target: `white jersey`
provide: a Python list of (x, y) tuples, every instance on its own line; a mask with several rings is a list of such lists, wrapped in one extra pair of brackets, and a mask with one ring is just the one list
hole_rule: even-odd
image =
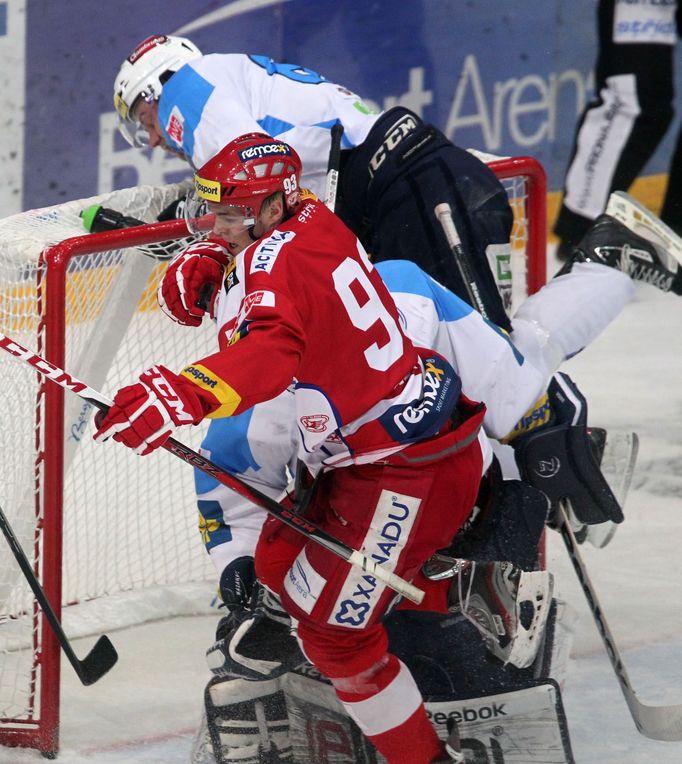
[[(484, 429), (491, 438), (505, 437), (546, 389), (559, 364), (593, 341), (622, 309), (635, 292), (630, 278), (618, 270), (593, 263), (577, 263), (571, 272), (552, 281), (524, 302), (512, 321), (514, 331), (510, 337), (484, 319), (467, 304), (439, 284), (409, 260), (379, 262), (376, 267), (396, 303), (405, 333), (415, 345), (434, 349), (446, 358), (461, 378), (463, 393), (469, 398), (487, 403)], [(205, 441), (203, 453), (273, 497), (286, 488), (288, 477), (286, 465), (295, 463), (298, 436), (294, 395), (289, 390), (273, 400), (258, 405), (238, 417), (213, 421)], [(266, 513), (210, 477), (197, 472), (197, 489), (201, 514), (212, 507), (223, 526), (214, 533), (208, 532), (207, 547), (219, 573), (230, 560), (253, 552)]]
[(352, 148), (363, 142), (378, 116), (367, 107), (357, 95), (308, 69), (293, 65), (276, 63), (266, 56), (250, 56), (243, 54), (211, 54), (190, 62), (177, 71), (164, 86), (158, 106), (159, 121), (168, 145), (182, 151), (197, 170), (230, 141), (245, 133), (254, 132), (266, 133), (292, 145), (300, 156), (303, 166), (302, 184), (323, 199), (330, 143), (330, 130), (337, 122), (343, 126), (342, 148)]

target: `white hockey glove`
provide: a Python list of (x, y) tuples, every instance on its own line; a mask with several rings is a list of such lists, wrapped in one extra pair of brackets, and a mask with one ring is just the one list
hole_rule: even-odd
[(173, 320), (184, 325), (196, 327), (200, 325), (205, 314), (214, 317), (215, 304), (225, 268), (231, 259), (227, 249), (216, 240), (211, 239), (190, 245), (172, 260), (157, 289), (157, 298), (162, 311)]

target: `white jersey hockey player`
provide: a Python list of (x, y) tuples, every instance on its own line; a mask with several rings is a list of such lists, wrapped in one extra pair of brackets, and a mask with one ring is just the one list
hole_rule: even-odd
[[(324, 194), (332, 126), (340, 123), (344, 128), (342, 148), (352, 148), (362, 143), (379, 115), (366, 106), (359, 96), (305, 67), (278, 63), (266, 56), (235, 53), (200, 55), (197, 48), (185, 39), (156, 36), (141, 43), (123, 65), (116, 82), (116, 105), (120, 115), (122, 131), (134, 145), (162, 145), (185, 156), (195, 169), (200, 168), (231, 140), (245, 133), (261, 132), (277, 137), (295, 147), (303, 163), (302, 184), (322, 198)], [(139, 67), (156, 58), (167, 72), (177, 65), (179, 69), (164, 81), (162, 92), (143, 92), (144, 82), (139, 79)], [(169, 62), (169, 47), (174, 49), (175, 61)], [(135, 103), (142, 93), (142, 102)]]

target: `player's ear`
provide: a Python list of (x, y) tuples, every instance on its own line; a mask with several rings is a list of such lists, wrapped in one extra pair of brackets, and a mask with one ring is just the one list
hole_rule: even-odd
[(261, 211), (263, 221), (268, 228), (278, 225), (284, 217), (285, 209), (285, 205), (283, 196), (281, 192), (278, 192), (265, 202)]

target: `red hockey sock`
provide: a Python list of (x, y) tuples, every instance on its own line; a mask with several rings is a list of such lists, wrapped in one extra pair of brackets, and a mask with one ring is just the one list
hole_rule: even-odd
[(438, 738), (434, 729), (426, 714), (424, 707), (420, 706), (403, 724), (377, 735), (367, 735), (377, 749), (387, 760), (391, 764), (429, 764), (434, 761), (442, 760), (446, 754), (442, 743)]

